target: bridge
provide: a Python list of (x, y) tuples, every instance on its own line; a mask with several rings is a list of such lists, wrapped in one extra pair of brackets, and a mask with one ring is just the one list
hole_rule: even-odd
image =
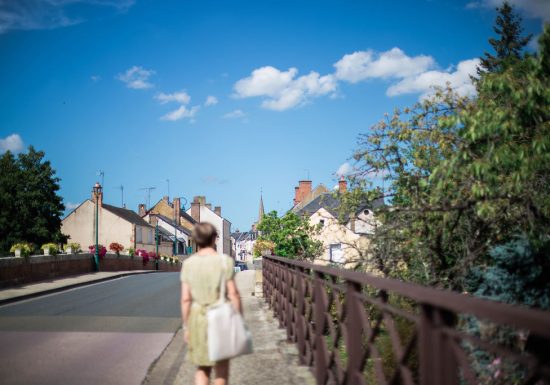
[[(332, 268), (273, 256), (263, 258), (262, 270), (238, 272), (236, 279), (242, 295), (246, 319), (254, 338), (255, 353), (232, 360), (231, 383), (240, 385), (265, 384), (403, 384), (409, 385), (550, 384), (550, 313), (477, 299), (467, 295), (418, 286), (356, 272)], [(192, 384), (193, 367), (185, 361), (186, 348), (182, 338), (179, 304), (179, 282), (177, 272), (140, 272), (136, 274), (61, 291), (0, 306), (0, 384)], [(62, 279), (39, 285), (60, 285)], [(32, 290), (33, 284), (13, 290)]]

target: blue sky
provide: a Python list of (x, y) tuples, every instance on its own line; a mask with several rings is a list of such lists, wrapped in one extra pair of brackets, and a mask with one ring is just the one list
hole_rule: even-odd
[[(143, 187), (156, 186), (151, 195), (152, 203), (168, 193), (166, 179), (170, 180), (170, 196), (205, 195), (233, 224), (233, 229), (248, 229), (257, 216), (259, 197), (262, 188), (266, 210), (290, 208), (296, 183), (309, 175), (315, 184), (335, 185), (337, 171), (345, 172), (358, 136), (396, 107), (409, 105), (430, 93), (430, 85), (449, 81), (463, 93), (471, 92), (468, 75), (475, 69), (476, 58), (489, 48), (487, 39), (492, 36), (495, 0), (465, 1), (456, 0), (378, 1), (186, 1), (42, 0), (0, 1), (0, 150), (24, 151), (28, 144), (45, 151), (61, 179), (61, 193), (69, 208), (89, 197), (99, 169), (105, 172), (105, 201), (119, 206), (121, 202), (119, 186), (124, 185), (124, 202), (133, 209), (146, 200)], [(527, 32), (539, 34), (544, 20), (550, 19), (550, 2), (539, 0), (515, 0)]]

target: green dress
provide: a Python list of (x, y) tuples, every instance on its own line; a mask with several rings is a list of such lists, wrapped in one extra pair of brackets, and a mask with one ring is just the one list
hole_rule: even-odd
[[(190, 314), (188, 320), (187, 326), (189, 332), (188, 353), (188, 357), (192, 363), (198, 366), (213, 366), (216, 362), (212, 362), (208, 359), (207, 336), (207, 322), (206, 313), (209, 306), (215, 303), (219, 300), (219, 292), (223, 267), (220, 254), (204, 255), (199, 255), (195, 254), (184, 261), (180, 276), (181, 282), (189, 285), (191, 291), (192, 303)], [(225, 275), (227, 281), (233, 279), (234, 273), (234, 261), (231, 257), (224, 255), (226, 259), (226, 266)]]

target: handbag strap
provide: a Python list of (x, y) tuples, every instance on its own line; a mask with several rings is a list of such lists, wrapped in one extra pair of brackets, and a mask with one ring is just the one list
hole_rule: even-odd
[(221, 259), (222, 269), (220, 287), (220, 292), (219, 303), (223, 303), (225, 302), (226, 284), (226, 280), (225, 278), (227, 266), (226, 262), (226, 258), (224, 254), (221, 254)]

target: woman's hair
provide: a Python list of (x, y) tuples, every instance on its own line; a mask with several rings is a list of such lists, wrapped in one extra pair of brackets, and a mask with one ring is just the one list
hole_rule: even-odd
[(204, 222), (196, 224), (192, 232), (192, 237), (195, 242), (199, 248), (211, 247), (215, 247), (215, 243), (218, 236), (217, 229), (210, 223)]

